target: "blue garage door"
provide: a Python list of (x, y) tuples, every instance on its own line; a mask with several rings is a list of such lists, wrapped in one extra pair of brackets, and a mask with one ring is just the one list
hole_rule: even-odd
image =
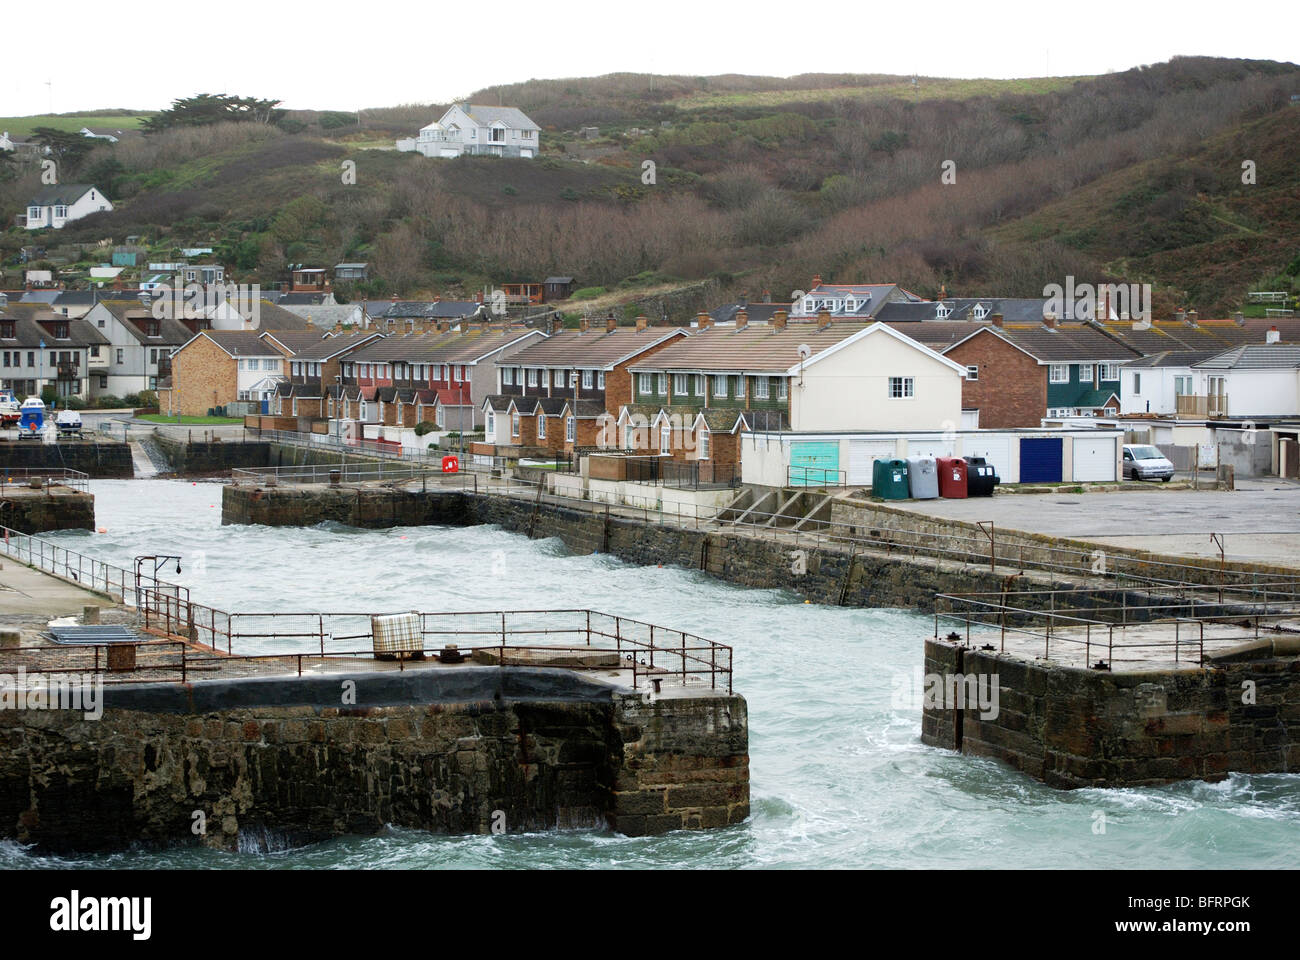
[(1063, 478), (1063, 442), (1061, 438), (1022, 438), (1020, 442), (1020, 483), (1041, 482), (1060, 482)]

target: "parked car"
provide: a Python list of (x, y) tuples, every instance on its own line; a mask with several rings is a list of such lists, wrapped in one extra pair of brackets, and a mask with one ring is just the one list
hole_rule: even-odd
[(1153, 445), (1124, 445), (1123, 450), (1123, 475), (1124, 479), (1145, 480), (1158, 479), (1166, 483), (1173, 477), (1175, 470), (1174, 465)]

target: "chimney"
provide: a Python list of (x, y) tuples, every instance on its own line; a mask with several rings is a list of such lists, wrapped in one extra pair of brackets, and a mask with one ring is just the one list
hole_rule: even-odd
[(635, 327), (637, 331), (645, 331), (648, 325), (648, 317), (641, 315), (636, 318)]
[(824, 329), (830, 326), (832, 321), (830, 311), (823, 309), (817, 313), (817, 329)]
[(1233, 320), (1236, 325), (1241, 326), (1245, 325), (1244, 313), (1239, 311), (1233, 314)]
[(747, 311), (742, 309), (737, 312), (735, 319), (735, 325), (737, 330), (742, 330), (747, 326), (748, 320), (748, 315)]
[(763, 303), (770, 303), (772, 302), (770, 290), (763, 290)]
[(779, 309), (774, 312), (772, 319), (772, 325), (775, 330), (785, 330), (787, 323), (788, 315), (787, 310)]
[(1174, 321), (1178, 323), (1183, 323), (1186, 319), (1186, 312), (1181, 309), (1175, 311), (1174, 317)]
[(617, 319), (611, 314), (606, 320), (606, 332), (614, 332), (617, 326)]
[(1274, 324), (1266, 333), (1265, 344), (1276, 344), (1280, 342), (1280, 333), (1279, 328)]
[(1186, 318), (1188, 323), (1193, 326), (1197, 326), (1198, 316), (1197, 310), (1193, 309), (1188, 312)]
[(585, 333), (589, 328), (589, 321), (585, 315), (579, 319), (579, 329), (580, 333)]
[(1055, 315), (1050, 313), (1044, 315), (1043, 323), (1048, 329), (1055, 330), (1057, 326), (1057, 319)]
[(990, 322), (995, 327), (1002, 328), (1004, 323), (1004, 316), (1000, 313), (995, 313), (991, 315)]
[(712, 324), (712, 317), (707, 313), (702, 311), (697, 314), (697, 328), (702, 331), (709, 328)]
[(812, 287), (815, 288), (820, 286), (822, 282), (822, 278), (820, 274), (813, 276), (812, 281)]
[(478, 304), (482, 304), (484, 301), (482, 290), (475, 293), (475, 300)]

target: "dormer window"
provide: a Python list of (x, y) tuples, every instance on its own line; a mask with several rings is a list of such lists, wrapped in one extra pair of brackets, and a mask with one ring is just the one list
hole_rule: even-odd
[(844, 302), (844, 308), (846, 312), (854, 312), (857, 308), (857, 303), (856, 299), (852, 297), (847, 297)]
[(951, 308), (947, 305), (943, 303), (939, 303), (936, 307), (935, 313), (936, 319), (942, 320), (947, 318), (951, 313)]
[(816, 308), (816, 301), (810, 297), (805, 299), (804, 304), (804, 308), (806, 312), (813, 312)]
[(984, 304), (976, 304), (972, 310), (972, 314), (975, 320), (982, 320), (988, 315), (989, 310)]
[(16, 326), (15, 321), (11, 320), (0, 321), (0, 339), (16, 339), (16, 334), (15, 330)]

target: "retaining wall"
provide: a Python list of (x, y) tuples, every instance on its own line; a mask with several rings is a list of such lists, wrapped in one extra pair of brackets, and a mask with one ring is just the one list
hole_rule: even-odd
[(47, 444), (39, 442), (0, 439), (0, 471), (7, 469), (37, 469), (68, 468), (78, 470), (94, 478), (133, 478), (134, 471), (130, 448), (126, 443), (70, 440)]

